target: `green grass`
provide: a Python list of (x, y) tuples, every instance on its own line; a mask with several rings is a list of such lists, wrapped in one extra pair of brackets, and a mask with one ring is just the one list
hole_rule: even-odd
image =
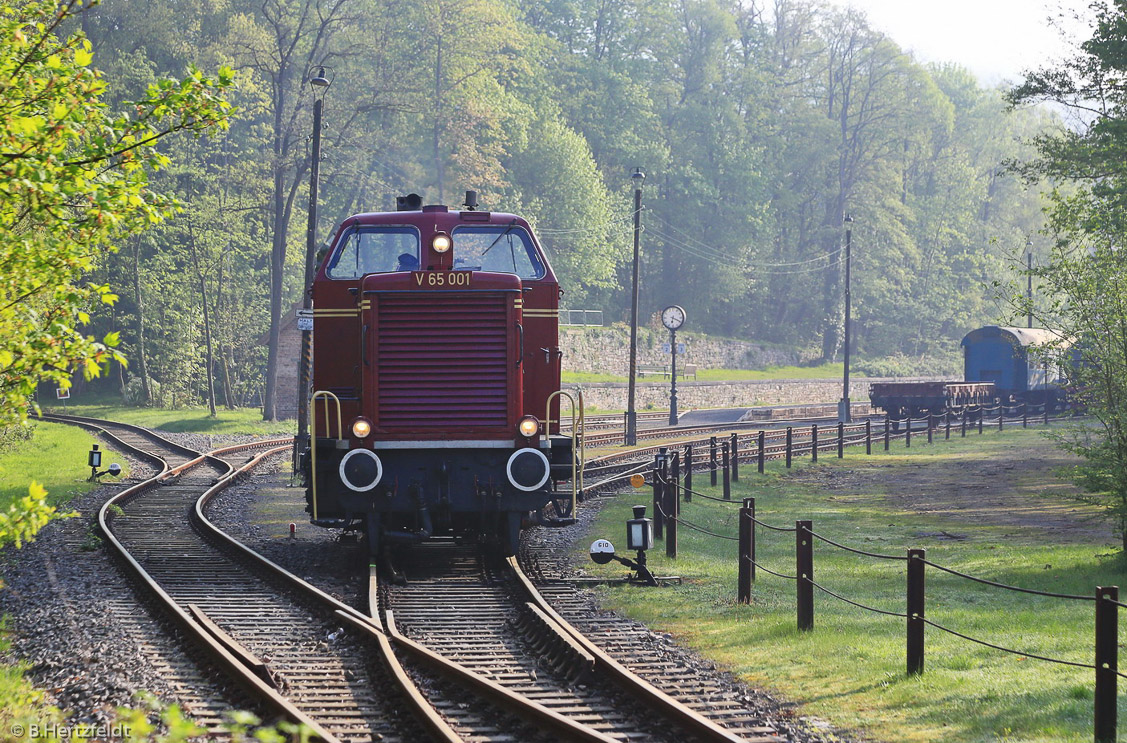
[[(752, 381), (786, 379), (837, 379), (843, 375), (843, 363), (827, 363), (817, 366), (796, 366), (772, 367), (761, 370), (731, 369), (699, 369), (695, 378), (699, 381)], [(562, 375), (562, 382), (572, 384), (610, 382), (628, 382), (628, 377), (601, 373), (564, 371)], [(670, 381), (659, 376), (648, 375), (644, 377), (639, 377), (639, 381)]]
[[(48, 490), (50, 504), (59, 506), (99, 485), (87, 481), (90, 473), (86, 456), (95, 442), (103, 452), (101, 471), (114, 461), (122, 465), (124, 474), (128, 474), (128, 462), (82, 429), (64, 424), (37, 422), (30, 439), (0, 453), (0, 510), (6, 509), (15, 499), (27, 496), (30, 481), (36, 481)], [(114, 479), (105, 474), (101, 479), (108, 481)]]
[(45, 412), (53, 412), (107, 419), (175, 433), (242, 434), (258, 435), (293, 434), (296, 429), (296, 421), (263, 422), (260, 409), (254, 408), (245, 408), (232, 411), (220, 408), (215, 418), (210, 417), (207, 407), (188, 407), (173, 409), (131, 407), (111, 402), (95, 402), (79, 404), (68, 404), (64, 410), (61, 406), (44, 407)]
[[(998, 652), (929, 628), (926, 633), (926, 672), (920, 677), (905, 676), (904, 620), (862, 611), (815, 590), (815, 630), (801, 633), (796, 628), (794, 583), (759, 572), (751, 605), (736, 605), (736, 543), (681, 528), (678, 560), (666, 560), (662, 544), (649, 554), (655, 573), (683, 575), (685, 585), (659, 589), (608, 587), (599, 589), (605, 604), (680, 638), (752, 683), (774, 689), (803, 704), (801, 711), (893, 743), (925, 741), (1055, 743), (1091, 741), (1093, 672)], [(1016, 586), (1091, 596), (1097, 585), (1121, 585), (1127, 576), (1122, 556), (1107, 549), (1106, 538), (1053, 545), (1034, 530), (899, 510), (883, 489), (868, 484), (867, 472), (883, 472), (880, 482), (891, 482), (929, 465), (959, 467), (1006, 453), (1023, 452), (1031, 459), (1051, 453), (1051, 445), (1035, 432), (1010, 431), (928, 445), (917, 440), (909, 453), (902, 449), (870, 458), (849, 449), (844, 463), (825, 455), (818, 466), (799, 459), (795, 478), (773, 463), (764, 477), (745, 467), (743, 481), (733, 486), (734, 505), (697, 499), (683, 507), (682, 518), (718, 533), (736, 536), (739, 498), (754, 495), (760, 521), (792, 528), (796, 519), (812, 519), (815, 532), (858, 549), (903, 556), (907, 547), (926, 548), (929, 561)], [(1080, 663), (1092, 662), (1093, 604), (1038, 597), (979, 585), (927, 568), (927, 614), (930, 620), (1000, 645)], [(890, 611), (904, 611), (904, 564), (853, 555), (815, 541), (815, 581), (855, 601)], [(779, 573), (794, 574), (794, 534), (757, 529), (758, 561)], [(650, 502), (649, 490), (619, 497), (601, 513), (592, 535), (621, 540), (631, 504)], [(863, 472), (857, 487), (832, 489), (826, 475), (848, 476), (855, 467)], [(598, 567), (587, 561), (593, 574), (622, 574), (621, 566)], [(963, 542), (935, 538), (940, 530), (967, 536)], [(698, 473), (694, 488), (717, 494)], [(1121, 696), (1119, 717), (1127, 720), (1127, 706)]]

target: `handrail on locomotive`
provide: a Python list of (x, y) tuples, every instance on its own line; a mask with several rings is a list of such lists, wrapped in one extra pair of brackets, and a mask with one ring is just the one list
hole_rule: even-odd
[(330, 433), (329, 399), (335, 402), (337, 417), (337, 440), (343, 439), (343, 431), (340, 400), (334, 393), (324, 390), (319, 390), (312, 395), (310, 408), (313, 412), (310, 421), (310, 436), (312, 444), (310, 448), (312, 479), (312, 519), (316, 521), (318, 517), (317, 479), (316, 455), (317, 447), (316, 422), (316, 403), (318, 399), (324, 399), (325, 421), (326, 434)]

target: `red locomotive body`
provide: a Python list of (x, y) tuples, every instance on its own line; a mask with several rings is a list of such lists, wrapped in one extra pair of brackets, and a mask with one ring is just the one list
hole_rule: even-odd
[(513, 215), (416, 204), (400, 211), (354, 215), (343, 222), (320, 265), (312, 287), (314, 307), (314, 363), (311, 413), (313, 446), (300, 458), (312, 522), (322, 526), (366, 530), (372, 551), (383, 543), (422, 539), (438, 532), (483, 537), (508, 554), (515, 553), (522, 517), (548, 504), (553, 481), (570, 477), (573, 453), (570, 438), (559, 435), (560, 351), (558, 345), (558, 283), (526, 220)]

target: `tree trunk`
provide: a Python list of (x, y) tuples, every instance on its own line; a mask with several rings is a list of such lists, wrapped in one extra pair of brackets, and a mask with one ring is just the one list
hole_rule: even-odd
[(188, 225), (189, 245), (198, 280), (203, 314), (206, 357), (206, 377), (209, 417), (217, 417), (215, 388), (214, 383), (214, 360), (212, 342), (212, 333), (210, 315), (206, 294), (206, 284), (192, 225), (189, 216)]
[(145, 322), (145, 312), (139, 277), (139, 252), (140, 236), (133, 239), (133, 271), (132, 276), (138, 320), (138, 372), (141, 379), (143, 401), (146, 406), (154, 401), (151, 392), (146, 359)]

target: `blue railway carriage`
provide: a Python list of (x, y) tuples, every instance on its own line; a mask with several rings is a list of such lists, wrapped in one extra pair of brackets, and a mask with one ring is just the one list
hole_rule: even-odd
[(1060, 337), (1048, 329), (1009, 327), (989, 325), (970, 331), (961, 342), (964, 352), (964, 379), (968, 382), (994, 382), (996, 396), (1003, 402), (1011, 403), (1024, 402), (1034, 405), (1048, 404), (1052, 407), (1063, 401), (1063, 387), (1066, 382), (1058, 365), (1037, 352), (1037, 348), (1060, 342)]

